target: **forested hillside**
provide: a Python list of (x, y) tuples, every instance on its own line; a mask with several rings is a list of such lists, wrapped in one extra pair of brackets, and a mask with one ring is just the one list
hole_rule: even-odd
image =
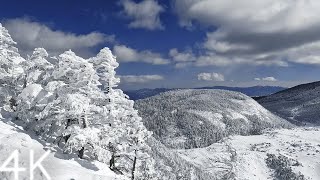
[(285, 120), (271, 113), (249, 97), (241, 93), (222, 90), (177, 90), (168, 92), (142, 100), (136, 101), (135, 108), (139, 109), (139, 114), (142, 118), (148, 130), (153, 131), (155, 137), (168, 147), (173, 148), (189, 148), (206, 147), (213, 143), (218, 141), (227, 136), (236, 134), (245, 135), (260, 134), (263, 129), (270, 128), (292, 127), (292, 125)]
[(257, 100), (264, 107), (274, 113), (284, 118), (289, 120), (294, 123), (299, 125), (303, 125), (311, 123), (312, 124), (319, 125), (320, 123), (319, 119), (320, 109), (320, 82), (313, 82), (296, 86), (269, 96), (263, 97)]

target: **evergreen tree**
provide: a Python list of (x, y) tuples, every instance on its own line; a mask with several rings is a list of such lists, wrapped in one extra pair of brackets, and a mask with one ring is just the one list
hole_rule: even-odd
[(99, 78), (93, 68), (92, 64), (80, 57), (76, 56), (73, 52), (69, 50), (58, 57), (59, 62), (57, 67), (52, 74), (52, 81), (48, 83), (46, 89), (50, 91), (50, 93), (55, 95), (54, 100), (46, 106), (43, 112), (38, 115), (42, 123), (38, 123), (36, 130), (43, 134), (58, 138), (59, 143), (63, 139), (65, 143), (64, 150), (70, 152), (77, 151), (80, 158), (83, 158), (86, 146), (93, 147), (93, 142), (91, 135), (94, 136), (91, 132), (96, 131), (94, 127), (90, 125), (96, 120), (97, 113), (98, 115), (101, 108), (95, 105), (95, 100), (101, 99), (104, 95), (98, 87), (100, 84), (98, 80)]
[(51, 75), (52, 71), (54, 67), (46, 58), (48, 58), (48, 54), (46, 50), (43, 48), (35, 48), (32, 55), (31, 56), (27, 58), (27, 60), (22, 63), (25, 72), (24, 77), (25, 75), (24, 87), (25, 87), (30, 84), (37, 83), (41, 84), (46, 85)]
[(25, 61), (20, 55), (17, 48), (15, 47), (16, 43), (11, 37), (7, 30), (0, 23), (0, 86), (2, 93), (1, 102), (4, 106), (3, 109), (8, 112), (12, 112), (16, 110), (16, 98), (20, 91), (21, 93), (22, 87), (21, 82), (19, 78), (23, 73), (23, 69), (20, 64)]
[(99, 79), (102, 85), (103, 85), (102, 89), (107, 93), (109, 93), (112, 89), (113, 88), (117, 87), (120, 80), (119, 78), (115, 77), (116, 73), (115, 70), (119, 65), (114, 56), (109, 48), (104, 48), (102, 49), (101, 49), (97, 56), (89, 59), (89, 61), (93, 64), (96, 71), (100, 79)]
[[(123, 93), (120, 89), (113, 89), (120, 82), (119, 78), (116, 78), (115, 68), (119, 67), (116, 61), (116, 58), (108, 48), (103, 48), (96, 57), (90, 58), (89, 62), (93, 63), (105, 91), (106, 96), (109, 100), (109, 103), (104, 106), (108, 109), (110, 115), (105, 119), (100, 119), (104, 125), (100, 138), (104, 142), (99, 145), (110, 151), (111, 155), (111, 159), (105, 159), (105, 161), (109, 161), (110, 168), (116, 171), (127, 174), (133, 179), (144, 179), (142, 178), (150, 179), (154, 178), (155, 173), (152, 173), (153, 165), (152, 158), (147, 154), (150, 149), (146, 143), (146, 140), (150, 137), (151, 133), (147, 131), (141, 119), (138, 115), (137, 111), (133, 109), (134, 102), (128, 99), (128, 96)], [(113, 136), (116, 138), (109, 138)]]

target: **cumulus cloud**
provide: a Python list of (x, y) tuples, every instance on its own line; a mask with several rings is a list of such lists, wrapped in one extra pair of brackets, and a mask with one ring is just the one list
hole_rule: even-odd
[(175, 63), (175, 67), (178, 68), (184, 68), (188, 66), (193, 65), (197, 58), (193, 53), (192, 51), (179, 52), (178, 49), (174, 48), (169, 51), (169, 55), (173, 62)]
[(141, 62), (148, 63), (156, 65), (162, 65), (167, 64), (170, 62), (169, 60), (162, 57), (161, 54), (152, 52), (152, 51), (147, 50), (141, 51), (136, 50), (132, 48), (128, 47), (124, 45), (115, 45), (113, 49), (114, 54), (116, 55), (118, 60), (121, 62)]
[(163, 76), (157, 75), (136, 75), (138, 76), (134, 75), (126, 75), (124, 76), (120, 76), (122, 83), (147, 83), (155, 81), (163, 80), (164, 78)]
[(33, 21), (24, 18), (20, 19), (10, 19), (5, 21), (4, 25), (8, 30), (15, 41), (18, 42), (18, 49), (28, 53), (37, 47), (42, 47), (52, 53), (60, 53), (63, 51), (70, 49), (75, 50), (90, 51), (90, 49), (100, 44), (108, 42), (113, 42), (115, 37), (112, 35), (107, 35), (97, 32), (92, 32), (88, 34), (79, 35), (72, 33), (56, 30), (54, 30), (47, 26), (38, 22)]
[(160, 19), (160, 13), (164, 12), (164, 8), (160, 5), (159, 5), (157, 1), (153, 0), (146, 0), (142, 1), (139, 3), (135, 3), (134, 1), (130, 0), (122, 0), (120, 4), (123, 6), (123, 12), (126, 16), (132, 20), (132, 21), (129, 25), (129, 27), (134, 28), (144, 28), (149, 30), (164, 29), (164, 27), (161, 22)]
[(254, 78), (254, 80), (259, 81), (266, 81), (273, 82), (278, 81), (276, 78), (272, 77), (265, 77), (263, 78)]
[(191, 51), (185, 52), (179, 52), (178, 49), (174, 48), (169, 51), (169, 53), (170, 57), (176, 62), (187, 62), (194, 61), (196, 58), (192, 52)]
[(231, 60), (235, 57), (250, 60), (257, 65), (274, 65), (285, 66), (289, 62), (308, 64), (320, 64), (320, 37), (318, 33), (320, 30), (320, 17), (318, 14), (320, 7), (320, 1), (312, 0), (291, 1), (287, 0), (261, 0), (257, 1), (247, 0), (201, 0), (197, 1), (193, 0), (173, 0), (175, 11), (179, 17), (181, 26), (190, 27), (196, 22), (207, 26), (216, 28), (218, 30), (207, 33), (206, 39), (203, 43), (203, 48)]
[(198, 76), (198, 80), (205, 81), (224, 81), (225, 79), (223, 75), (218, 73), (214, 73), (214, 72), (212, 73), (201, 73), (196, 76)]

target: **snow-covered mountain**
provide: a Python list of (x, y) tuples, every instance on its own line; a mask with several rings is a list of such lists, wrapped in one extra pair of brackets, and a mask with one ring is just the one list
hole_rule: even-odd
[(189, 148), (206, 147), (228, 135), (237, 134), (245, 135), (258, 134), (265, 128), (270, 128), (291, 127), (292, 125), (285, 120), (271, 113), (249, 97), (241, 93), (222, 90), (177, 90), (163, 93), (146, 99), (140, 100), (135, 103), (135, 107), (139, 112), (148, 130), (153, 131), (155, 137), (168, 147), (173, 148)]
[(257, 99), (258, 102), (267, 109), (276, 114), (282, 117), (298, 124), (303, 124), (307, 123), (320, 124), (319, 116), (320, 114), (320, 81), (306, 84), (299, 85), (289, 89), (281, 91), (277, 93), (264, 97)]
[[(243, 87), (236, 87), (218, 86), (214, 86), (212, 87), (206, 87), (194, 88), (197, 89), (217, 89), (234, 91), (242, 93), (252, 97), (259, 96), (264, 96), (272, 94), (280, 91), (285, 89), (287, 88), (276, 86), (263, 86)], [(160, 94), (160, 93), (170, 91), (176, 89), (160, 88), (157, 88), (153, 89), (149, 89), (129, 90), (124, 92), (131, 98), (129, 99), (136, 100), (143, 99), (149, 97)]]
[(304, 179), (316, 180), (320, 180), (320, 139), (319, 141), (320, 132), (320, 128), (298, 128), (296, 129), (282, 129), (269, 131), (261, 135), (247, 136), (234, 136), (205, 148), (201, 148), (184, 150), (173, 150), (180, 154), (184, 159), (201, 169), (205, 172), (213, 175), (217, 179), (261, 180), (273, 179), (286, 180), (306, 180)]

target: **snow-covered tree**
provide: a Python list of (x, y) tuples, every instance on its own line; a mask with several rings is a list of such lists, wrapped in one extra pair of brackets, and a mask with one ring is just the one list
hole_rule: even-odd
[(16, 77), (24, 77), (23, 89), (17, 97), (17, 117), (25, 123), (25, 127), (34, 131), (48, 141), (55, 142), (67, 153), (77, 153), (80, 158), (86, 157), (99, 160), (108, 164), (112, 170), (125, 175), (134, 179), (157, 179), (156, 174), (153, 167), (154, 161), (150, 155), (150, 148), (146, 142), (151, 134), (144, 126), (137, 112), (133, 107), (134, 103), (119, 89), (114, 89), (119, 84), (119, 78), (116, 78), (115, 68), (119, 65), (116, 61), (116, 59), (108, 48), (103, 48), (97, 56), (86, 60), (78, 56), (70, 50), (62, 54), (57, 58), (58, 63), (54, 65), (47, 61), (48, 53), (42, 48), (36, 48), (31, 57), (29, 57), (27, 62), (22, 62), (25, 72), (26, 73)]
[(43, 111), (44, 107), (49, 103), (52, 98), (52, 95), (43, 89), (42, 85), (38, 84), (31, 84), (22, 90), (22, 91), (17, 97), (17, 103), (16, 118), (17, 116), (19, 120), (22, 120), (25, 125), (26, 128), (30, 128), (34, 123), (36, 123), (38, 114)]
[(32, 55), (28, 57), (26, 61), (22, 63), (25, 72), (24, 77), (25, 75), (24, 87), (25, 87), (30, 84), (37, 83), (45, 85), (48, 81), (51, 75), (52, 71), (54, 67), (46, 58), (48, 58), (48, 54), (46, 50), (43, 48), (35, 48)]
[(4, 105), (4, 110), (10, 112), (15, 111), (16, 105), (16, 97), (18, 93), (22, 90), (22, 86), (19, 80), (20, 75), (23, 73), (23, 69), (20, 64), (25, 61), (20, 55), (17, 48), (15, 47), (16, 43), (11, 37), (5, 27), (0, 24), (0, 80), (1, 96), (2, 94), (1, 100)]
[[(146, 140), (150, 137), (151, 133), (147, 131), (141, 119), (138, 115), (137, 111), (133, 109), (134, 102), (128, 99), (128, 96), (123, 93), (120, 89), (113, 89), (121, 81), (115, 77), (116, 73), (115, 70), (118, 66), (116, 58), (108, 48), (103, 48), (96, 57), (90, 58), (89, 62), (93, 63), (102, 84), (105, 93), (109, 101), (104, 107), (109, 110), (109, 116), (105, 119), (100, 119), (102, 125), (104, 124), (100, 138), (104, 142), (100, 145), (111, 152), (111, 158), (106, 159), (109, 163), (111, 169), (130, 175), (132, 179), (144, 179), (142, 178), (150, 179), (155, 178), (152, 172), (153, 166), (152, 158), (147, 154), (150, 149), (146, 143)], [(116, 135), (115, 138), (111, 138), (112, 134)]]
[(82, 58), (77, 56), (71, 51), (67, 51), (58, 57), (59, 62), (57, 67), (52, 74), (51, 80), (45, 88), (52, 94), (54, 95), (54, 100), (46, 106), (46, 108), (38, 115), (39, 122), (36, 128), (37, 131), (55, 138), (64, 139), (66, 143), (64, 147), (65, 151), (73, 152), (74, 150), (78, 151), (81, 158), (83, 157), (86, 146), (93, 143), (93, 138), (87, 136), (95, 135), (89, 132), (96, 131), (91, 125), (91, 124), (96, 121), (97, 116), (99, 116), (101, 108), (95, 105), (95, 101), (103, 98), (104, 95), (98, 87), (100, 85), (99, 78), (96, 74), (96, 72), (93, 68), (92, 64)]
[(109, 48), (104, 48), (102, 49), (101, 49), (97, 56), (89, 59), (89, 61), (93, 64), (96, 71), (100, 79), (99, 79), (102, 85), (103, 85), (102, 89), (107, 93), (109, 93), (112, 89), (113, 88), (117, 87), (120, 80), (119, 78), (115, 77), (116, 73), (115, 70), (119, 65), (114, 56)]

